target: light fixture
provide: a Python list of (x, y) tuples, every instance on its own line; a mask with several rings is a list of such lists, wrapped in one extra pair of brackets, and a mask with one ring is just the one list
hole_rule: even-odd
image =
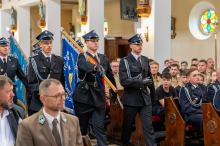
[(40, 21), (39, 19), (38, 26), (42, 29), (44, 29), (46, 27), (46, 23), (45, 18), (46, 20), (45, 11), (45, 6), (42, 0), (40, 0), (39, 9)]
[(151, 9), (150, 5), (149, 0), (138, 0), (138, 3), (136, 11), (137, 9), (137, 15), (140, 17), (149, 17), (151, 13)]
[(107, 36), (108, 34), (108, 23), (105, 19), (104, 24), (104, 36)]
[(148, 26), (146, 26), (145, 30), (143, 36), (144, 34), (145, 41), (148, 42), (149, 41), (149, 37)]
[(12, 32), (16, 32), (17, 30), (17, 11), (13, 8), (15, 7), (11, 7), (11, 25), (10, 29)]

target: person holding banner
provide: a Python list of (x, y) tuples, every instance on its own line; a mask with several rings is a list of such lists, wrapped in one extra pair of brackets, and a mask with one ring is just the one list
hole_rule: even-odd
[[(8, 77), (14, 82), (15, 82), (15, 76), (17, 76), (22, 82), (25, 85), (26, 89), (30, 89), (28, 87), (28, 82), (26, 77), (23, 71), (22, 70), (21, 66), (18, 61), (18, 59), (10, 55), (9, 54), (9, 43), (6, 38), (2, 37), (1, 39), (0, 37), (0, 75), (4, 75)], [(17, 99), (16, 94), (13, 100), (14, 103), (17, 104)], [(14, 93), (16, 93), (16, 88), (14, 85), (13, 91), (14, 89)]]
[[(79, 54), (77, 65), (78, 67), (78, 82), (75, 90), (74, 97), (75, 108), (76, 114), (79, 119), (82, 135), (86, 135), (88, 130), (89, 125), (89, 121), (91, 120), (97, 141), (98, 146), (107, 146), (107, 142), (106, 135), (104, 131), (105, 109), (105, 93), (104, 89), (105, 89), (103, 78), (104, 73), (108, 77), (113, 84), (115, 84), (115, 82), (109, 62), (106, 56), (97, 52), (99, 46), (98, 42), (100, 38), (94, 30), (83, 36), (87, 49), (86, 53)], [(88, 59), (88, 57), (93, 58), (95, 63), (91, 63)]]
[[(155, 144), (153, 127), (152, 124), (152, 101), (155, 95), (155, 90), (152, 76), (150, 71), (149, 60), (147, 57), (141, 55), (142, 47), (143, 42), (140, 35), (138, 34), (132, 36), (128, 41), (132, 50), (130, 54), (122, 59), (121, 60), (119, 66), (119, 77), (121, 85), (124, 87), (124, 93), (121, 98), (122, 98), (122, 102), (124, 106), (123, 115), (122, 138), (122, 146), (126, 146), (130, 145), (130, 140), (131, 134), (133, 130), (133, 126), (135, 119), (137, 113), (141, 114), (140, 115), (143, 128), (144, 138), (145, 142), (148, 146), (152, 146)], [(149, 93), (148, 87), (151, 91)]]
[(64, 86), (64, 84), (63, 63), (62, 58), (59, 56), (52, 54), (52, 47), (53, 35), (50, 31), (46, 30), (42, 32), (35, 38), (39, 41), (39, 45), (41, 49), (38, 53), (30, 57), (29, 65), (28, 68), (28, 72), (27, 76), (30, 89), (30, 92), (28, 93), (28, 97), (27, 101), (28, 105), (28, 114), (31, 115), (35, 113), (41, 109), (42, 105), (42, 104), (39, 98), (39, 84), (44, 80), (49, 78), (53, 78), (59, 80)]

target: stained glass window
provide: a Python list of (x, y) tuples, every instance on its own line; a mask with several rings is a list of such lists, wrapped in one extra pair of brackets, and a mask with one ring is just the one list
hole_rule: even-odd
[(216, 26), (218, 21), (218, 17), (215, 11), (213, 10), (208, 10), (206, 11), (202, 14), (200, 22), (201, 22), (200, 26), (203, 33), (208, 34), (214, 32), (215, 32)]

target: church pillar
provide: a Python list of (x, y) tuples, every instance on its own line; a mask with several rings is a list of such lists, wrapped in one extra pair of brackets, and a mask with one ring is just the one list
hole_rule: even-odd
[(7, 28), (10, 28), (11, 22), (11, 18), (9, 10), (3, 9), (1, 10), (0, 11), (0, 37), (7, 37), (5, 38), (9, 37), (9, 33), (6, 31), (8, 31)]
[(26, 56), (30, 56), (30, 48), (31, 44), (30, 31), (30, 8), (31, 7), (27, 6), (16, 7), (17, 13), (17, 32), (15, 33), (15, 37), (16, 39), (19, 43), (20, 47), (21, 47), (23, 52), (25, 55)]
[(45, 1), (46, 7), (46, 29), (50, 31), (54, 34), (53, 49), (53, 53), (59, 55), (61, 55), (61, 33), (60, 35), (61, 27), (61, 1), (59, 0), (47, 0)]
[(99, 36), (99, 48), (98, 52), (103, 53), (104, 53), (104, 0), (88, 0), (87, 2), (87, 6), (88, 24), (89, 30), (95, 30)]
[(147, 33), (147, 27), (148, 29), (148, 40), (147, 42), (145, 38), (144, 40), (143, 47), (143, 55), (147, 56), (157, 61), (160, 65), (160, 71), (164, 68), (163, 64), (165, 59), (170, 59), (171, 55), (171, 0), (152, 0), (151, 3), (152, 3), (152, 7), (151, 14), (149, 18), (141, 18), (141, 22), (142, 34)]

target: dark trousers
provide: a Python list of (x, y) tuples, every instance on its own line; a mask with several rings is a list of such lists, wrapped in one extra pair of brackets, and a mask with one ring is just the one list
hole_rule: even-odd
[(190, 123), (197, 128), (198, 128), (200, 133), (202, 134), (203, 132), (203, 121), (202, 114), (194, 114), (188, 117), (189, 120), (187, 121)]
[(79, 119), (80, 127), (82, 135), (86, 135), (88, 131), (89, 126), (89, 122), (91, 118), (93, 128), (97, 141), (98, 146), (107, 146), (107, 141), (106, 134), (104, 131), (104, 126), (105, 112), (105, 108), (101, 108), (93, 107), (93, 106), (81, 103), (75, 102), (75, 108), (76, 114)]
[(138, 113), (140, 114), (143, 130), (145, 142), (148, 146), (152, 146), (155, 144), (155, 140), (153, 128), (152, 123), (152, 107), (150, 106), (135, 107), (129, 106), (124, 106), (123, 115), (122, 140), (123, 145), (125, 145), (129, 144), (130, 139), (133, 129), (133, 128), (132, 124), (134, 123), (137, 112)]

